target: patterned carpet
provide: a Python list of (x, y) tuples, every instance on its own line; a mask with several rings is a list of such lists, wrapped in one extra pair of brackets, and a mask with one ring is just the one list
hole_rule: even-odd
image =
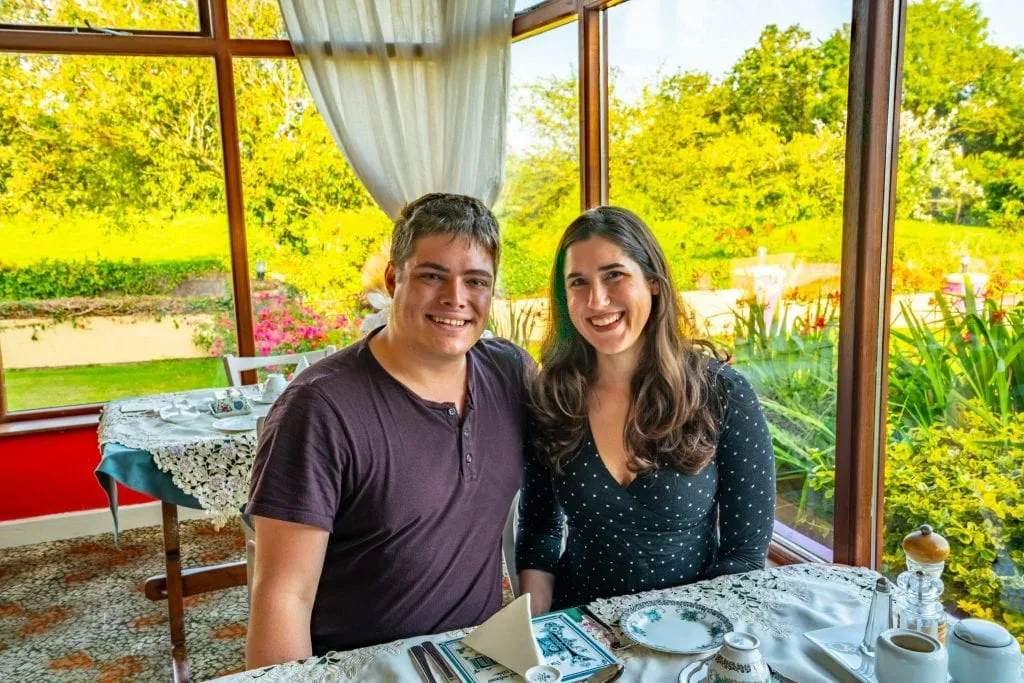
[[(170, 640), (165, 602), (150, 602), (142, 592), (142, 582), (151, 575), (162, 573), (162, 537), (160, 526), (124, 531), (120, 551), (115, 548), (109, 534), (0, 550), (0, 682), (70, 682), (171, 681), (169, 658)], [(186, 634), (193, 680), (204, 680), (243, 669), (247, 614), (246, 589), (242, 587), (185, 598)], [(244, 559), (244, 537), (236, 524), (218, 531), (207, 521), (188, 521), (181, 524), (183, 566), (190, 567)]]

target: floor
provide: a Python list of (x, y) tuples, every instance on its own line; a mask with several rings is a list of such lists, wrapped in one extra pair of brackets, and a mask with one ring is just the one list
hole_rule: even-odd
[[(144, 579), (163, 572), (161, 527), (150, 527), (123, 532), (120, 551), (115, 547), (109, 534), (0, 550), (0, 680), (20, 683), (51, 682), (171, 681), (169, 661), (170, 642), (165, 603), (149, 601), (141, 592)], [(245, 586), (185, 598), (186, 630), (193, 680), (204, 680), (243, 669), (247, 611)], [(205, 520), (182, 522), (181, 535), (184, 567), (244, 559), (244, 537), (236, 524), (218, 530)]]

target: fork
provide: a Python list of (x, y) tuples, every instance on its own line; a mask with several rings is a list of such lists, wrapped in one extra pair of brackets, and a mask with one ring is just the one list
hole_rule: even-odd
[(580, 605), (579, 610), (600, 626), (607, 632), (610, 646), (613, 650), (624, 649), (632, 646), (632, 643), (624, 643), (616, 636), (615, 632), (611, 626), (599, 617), (586, 605)]

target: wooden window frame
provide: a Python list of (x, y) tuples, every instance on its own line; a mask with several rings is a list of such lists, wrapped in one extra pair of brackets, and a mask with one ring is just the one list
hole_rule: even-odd
[[(852, 0), (850, 69), (841, 276), (841, 326), (839, 348), (835, 508), (833, 558), (840, 563), (879, 567), (884, 463), (888, 333), (898, 124), (906, 0)], [(288, 40), (231, 38), (227, 0), (197, 0), (200, 27), (197, 32), (130, 31), (125, 36), (78, 29), (0, 25), (0, 52), (96, 55), (210, 57), (215, 62), (236, 320), (240, 355), (255, 355), (233, 67), (234, 58), (289, 58), (295, 55)], [(512, 38), (519, 41), (576, 19), (579, 32), (579, 128), (581, 208), (588, 209), (608, 202), (608, 33), (605, 10), (628, 0), (549, 0), (515, 15)], [(0, 349), (0, 435), (60, 428), (61, 424), (94, 420), (103, 404), (8, 412), (3, 378), (3, 361)], [(780, 537), (772, 546), (772, 560), (781, 563), (817, 559), (798, 544)]]

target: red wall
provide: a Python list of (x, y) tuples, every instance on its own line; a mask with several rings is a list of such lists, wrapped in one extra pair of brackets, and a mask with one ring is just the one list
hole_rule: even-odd
[[(65, 431), (0, 438), (0, 521), (108, 507), (107, 498), (93, 473), (99, 461), (96, 427), (90, 427)], [(148, 502), (154, 499), (119, 485), (119, 506)]]

